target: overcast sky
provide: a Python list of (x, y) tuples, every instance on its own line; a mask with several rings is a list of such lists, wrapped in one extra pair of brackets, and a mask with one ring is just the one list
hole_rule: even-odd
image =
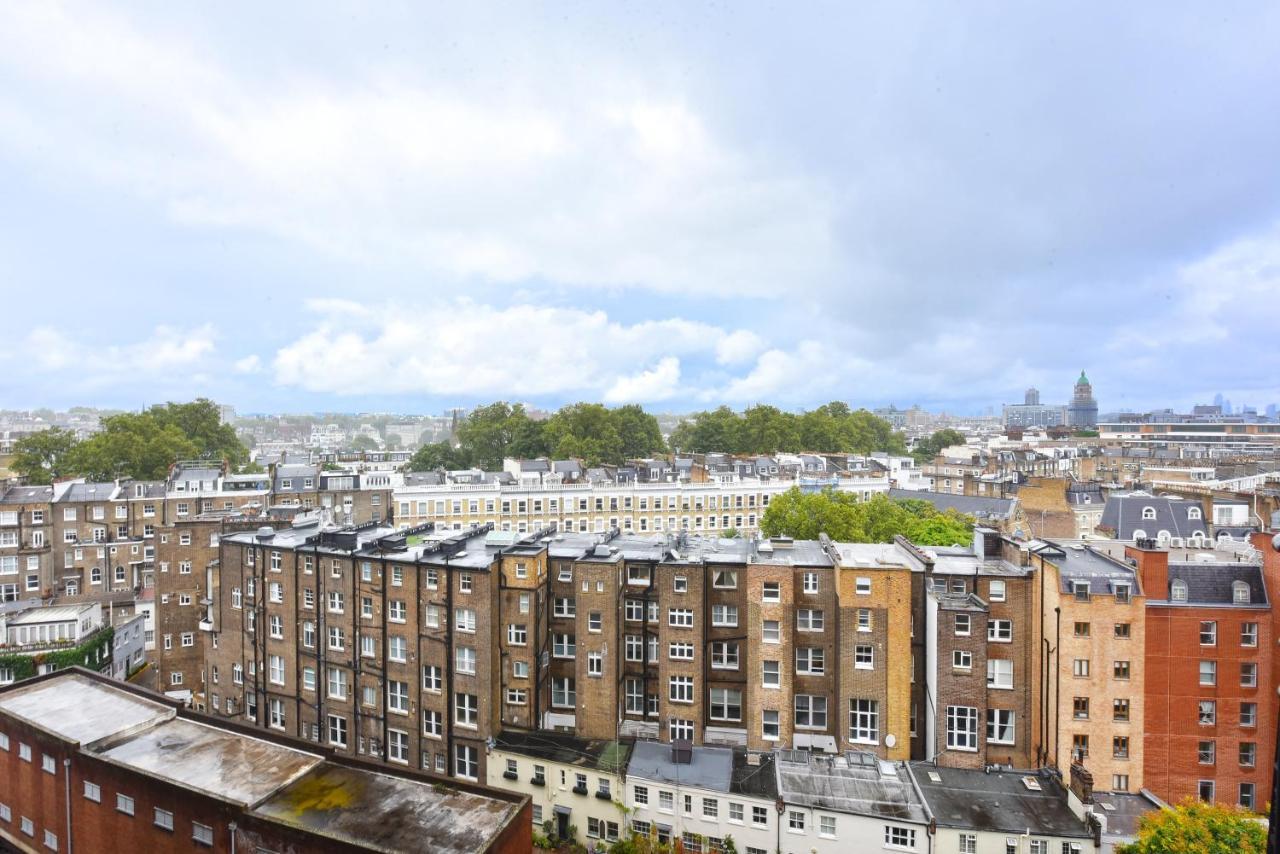
[(848, 4), (737, 3), (537, 4), (424, 3), (59, 5), (15, 1), (0, 4), (0, 295), (9, 324), (0, 342), (0, 407), (90, 405), (130, 407), (205, 394), (247, 411), (384, 410), (423, 412), (502, 397), (548, 406), (581, 399), (641, 403), (658, 412), (766, 401), (790, 408), (834, 400), (979, 412), (1039, 386), (1044, 402), (1065, 402), (1079, 370), (1087, 369), (1103, 411), (1207, 402), (1216, 392), (1259, 407), (1280, 399), (1280, 8), (1276, 3)]

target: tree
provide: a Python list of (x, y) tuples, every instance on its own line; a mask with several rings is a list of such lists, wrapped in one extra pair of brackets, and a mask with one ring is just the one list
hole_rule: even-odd
[(666, 452), (666, 446), (657, 419), (638, 405), (630, 404), (612, 410), (612, 418), (621, 438), (623, 457), (627, 459), (646, 457), (653, 454)]
[(766, 454), (801, 451), (868, 454), (874, 451), (902, 454), (906, 452), (903, 434), (894, 432), (888, 422), (863, 409), (853, 411), (844, 402), (834, 401), (798, 415), (767, 405), (757, 405), (738, 415), (727, 407), (694, 414), (691, 419), (684, 419), (672, 432), (670, 445), (682, 451), (700, 453), (713, 451), (744, 454)]
[(965, 435), (953, 429), (946, 428), (918, 441), (911, 453), (918, 463), (922, 464), (932, 461), (944, 448), (956, 445), (963, 445), (965, 441)]
[(170, 467), (176, 460), (197, 458), (202, 448), (184, 433), (176, 423), (163, 423), (150, 411), (141, 414), (129, 413), (110, 416), (101, 421), (101, 431), (75, 446), (70, 456), (69, 467), (76, 473), (92, 480), (103, 481), (124, 478), (159, 480), (166, 478)]
[(794, 414), (784, 412), (773, 406), (761, 404), (748, 408), (743, 414), (740, 436), (740, 452), (752, 454), (770, 454), (782, 451), (799, 451), (800, 447), (799, 419)]
[(161, 427), (176, 426), (185, 437), (195, 444), (197, 450), (193, 457), (225, 460), (233, 467), (241, 466), (248, 461), (248, 451), (238, 437), (232, 425), (222, 423), (220, 408), (213, 402), (203, 397), (189, 403), (169, 403), (153, 406), (145, 414), (151, 415)]
[(12, 470), (25, 477), (33, 484), (49, 484), (54, 479), (71, 475), (74, 470), (70, 468), (71, 455), (76, 443), (75, 435), (70, 431), (59, 428), (52, 428), (27, 435), (15, 442), (10, 466)]
[(366, 435), (356, 435), (351, 442), (351, 449), (358, 451), (375, 451), (380, 448), (376, 440)]
[(623, 439), (614, 421), (612, 412), (601, 404), (577, 403), (560, 408), (546, 423), (545, 433), (553, 454), (559, 458), (581, 458), (589, 466), (605, 463), (617, 464), (623, 460)]
[(408, 471), (421, 471), (456, 470), (469, 468), (471, 464), (470, 456), (460, 448), (455, 448), (447, 442), (425, 444), (417, 450), (409, 461), (406, 467)]
[(1136, 842), (1116, 847), (1117, 854), (1262, 854), (1266, 847), (1267, 832), (1264, 826), (1242, 809), (1188, 800), (1174, 808), (1158, 810), (1141, 819)]
[(727, 406), (722, 406), (712, 411), (696, 413), (691, 421), (683, 420), (672, 433), (671, 444), (674, 449), (687, 453), (702, 453), (713, 452), (738, 453), (741, 445), (739, 435), (741, 418)]
[(835, 541), (859, 543), (890, 542), (899, 533), (919, 545), (950, 545), (966, 543), (971, 540), (974, 519), (952, 511), (940, 512), (930, 502), (913, 499), (893, 499), (881, 494), (863, 502), (852, 493), (826, 489), (820, 492), (803, 492), (798, 488), (792, 488), (771, 501), (761, 520), (761, 529), (765, 536), (785, 535), (798, 539), (817, 539), (823, 532)]
[(529, 419), (522, 405), (499, 401), (473, 410), (458, 427), (458, 443), (470, 456), (474, 465), (487, 470), (495, 470), (501, 467), (504, 459), (517, 436), (525, 435)]

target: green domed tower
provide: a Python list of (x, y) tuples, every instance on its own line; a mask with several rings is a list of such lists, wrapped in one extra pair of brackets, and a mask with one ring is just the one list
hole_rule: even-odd
[(1092, 394), (1092, 387), (1083, 368), (1079, 378), (1075, 383), (1072, 400), (1068, 408), (1068, 426), (1084, 429), (1096, 427), (1098, 415), (1098, 405)]

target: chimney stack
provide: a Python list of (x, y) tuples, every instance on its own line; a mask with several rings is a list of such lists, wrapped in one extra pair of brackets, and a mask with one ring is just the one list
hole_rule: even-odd
[(1136, 566), (1138, 575), (1141, 580), (1144, 595), (1151, 601), (1166, 601), (1169, 597), (1168, 574), (1168, 551), (1157, 547), (1154, 539), (1138, 540), (1133, 546), (1126, 546), (1125, 551), (1126, 558), (1132, 559)]

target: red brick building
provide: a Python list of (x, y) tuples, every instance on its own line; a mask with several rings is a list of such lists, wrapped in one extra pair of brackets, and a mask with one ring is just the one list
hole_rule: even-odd
[[(1276, 704), (1273, 610), (1263, 567), (1255, 563), (1170, 563), (1168, 551), (1157, 549), (1153, 541), (1139, 541), (1140, 546), (1126, 548), (1126, 555), (1135, 562), (1146, 594), (1144, 781), (1147, 787), (1169, 802), (1191, 797), (1260, 809), (1270, 797)], [(1277, 569), (1269, 544), (1264, 552), (1273, 580)]]
[(192, 851), (323, 852), (425, 850), (447, 854), (470, 852), (528, 852), (532, 847), (529, 797), (344, 758), (311, 744), (188, 711), (175, 701), (77, 668), (38, 677), (0, 690), (0, 845), (24, 851)]

